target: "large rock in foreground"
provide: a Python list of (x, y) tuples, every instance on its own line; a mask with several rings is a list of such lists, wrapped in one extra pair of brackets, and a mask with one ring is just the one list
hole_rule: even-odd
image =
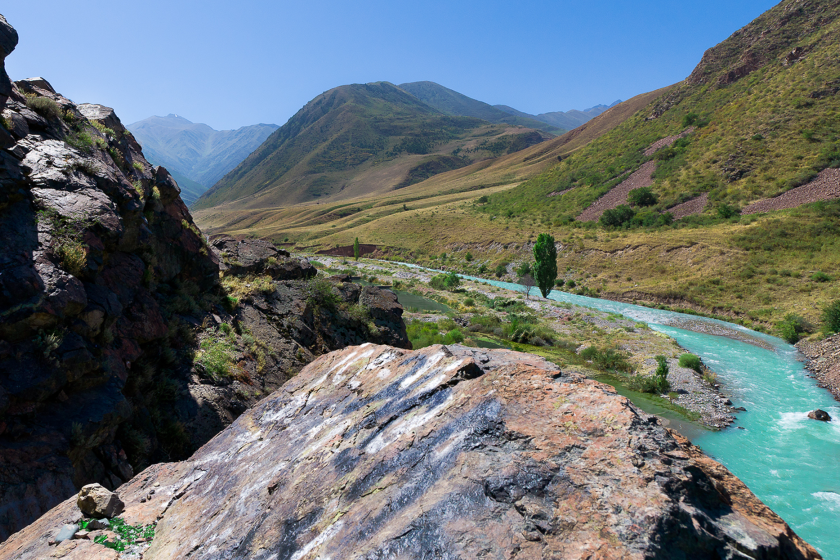
[[(201, 448), (188, 462), (153, 465), (120, 489), (127, 523), (158, 523), (154, 541), (143, 557), (147, 559), (275, 558), (297, 560), (323, 558), (815, 558), (820, 556), (727, 470), (641, 413), (609, 387), (560, 370), (539, 358), (521, 353), (436, 346), (415, 352), (365, 344), (323, 356)], [(94, 543), (70, 541), (51, 549), (46, 543), (63, 524), (79, 519), (74, 500), (68, 500), (10, 539), (0, 553), (0, 560), (49, 557), (84, 558), (96, 552)]]

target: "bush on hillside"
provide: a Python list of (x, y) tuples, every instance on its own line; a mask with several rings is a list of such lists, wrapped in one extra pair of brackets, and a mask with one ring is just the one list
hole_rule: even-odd
[(604, 212), (601, 217), (600, 220), (601, 225), (608, 227), (621, 227), (630, 222), (635, 217), (635, 211), (627, 205), (621, 205), (613, 209), (609, 209)]
[(798, 315), (794, 314), (788, 314), (776, 325), (782, 338), (793, 345), (801, 339), (801, 335), (812, 331), (812, 327), (805, 319)]
[(430, 279), (429, 286), (438, 290), (455, 290), (460, 284), (460, 279), (456, 273), (452, 272), (449, 273), (436, 275)]
[(655, 205), (658, 201), (657, 195), (653, 193), (652, 189), (649, 187), (642, 187), (631, 190), (628, 196), (628, 199), (631, 205), (642, 207)]
[(837, 300), (826, 306), (823, 310), (822, 317), (825, 325), (825, 330), (830, 333), (835, 333), (840, 332), (840, 300)]
[(695, 355), (689, 353), (685, 353), (680, 356), (679, 361), (680, 366), (692, 369), (699, 373), (701, 372), (701, 361), (699, 357)]
[(27, 100), (26, 103), (28, 107), (43, 117), (49, 119), (57, 119), (61, 113), (60, 109), (57, 103), (49, 98), (43, 97), (27, 96)]

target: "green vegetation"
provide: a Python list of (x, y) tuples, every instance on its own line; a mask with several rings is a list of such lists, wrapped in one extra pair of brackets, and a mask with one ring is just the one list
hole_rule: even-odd
[(534, 278), (544, 298), (548, 297), (551, 291), (557, 276), (557, 256), (554, 238), (550, 234), (541, 233), (538, 238), (534, 246), (533, 251), (535, 261), (534, 268)]
[(358, 261), (358, 260), (360, 256), (360, 246), (358, 237), (356, 237), (353, 244), (353, 255), (355, 260)]
[[(155, 524), (142, 525), (140, 524), (132, 526), (125, 523), (122, 518), (117, 517), (109, 520), (110, 530), (114, 532), (117, 536), (115, 540), (109, 541), (106, 535), (101, 535), (96, 538), (94, 542), (119, 552), (124, 552), (128, 546), (136, 544), (138, 539), (144, 539), (145, 543), (151, 541), (155, 535)], [(87, 527), (80, 526), (83, 530)]]
[(822, 314), (822, 318), (824, 322), (824, 327), (827, 333), (835, 333), (840, 332), (840, 300), (836, 300), (824, 308)]
[(49, 120), (53, 120), (57, 119), (61, 116), (61, 112), (60, 108), (56, 102), (46, 97), (40, 97), (33, 95), (26, 95), (26, 103), (28, 107), (43, 117)]
[(449, 273), (436, 275), (430, 279), (429, 286), (438, 290), (456, 290), (460, 284), (460, 278), (455, 272), (451, 272)]
[(85, 230), (93, 226), (95, 222), (84, 215), (72, 217), (65, 217), (50, 209), (38, 210), (38, 221), (49, 221), (52, 238), (52, 249), (64, 269), (78, 278), (87, 266), (87, 251), (82, 239)]
[(94, 143), (93, 137), (88, 132), (73, 132), (64, 139), (66, 143), (82, 152), (86, 153), (90, 152)]
[(679, 366), (692, 369), (699, 373), (703, 372), (702, 371), (701, 366), (701, 361), (699, 357), (695, 355), (688, 353), (683, 353), (679, 358)]
[(670, 387), (667, 377), (669, 370), (666, 356), (656, 355), (657, 368), (652, 376), (638, 375), (631, 378), (629, 385), (632, 389), (642, 392), (656, 394), (663, 394), (667, 392)]
[(812, 327), (805, 319), (798, 315), (794, 314), (788, 314), (776, 325), (783, 339), (792, 344), (794, 344), (800, 340), (805, 333), (812, 332)]
[(607, 372), (616, 373), (633, 373), (633, 368), (629, 361), (626, 353), (614, 348), (598, 348), (595, 346), (589, 346), (580, 352), (580, 356), (585, 359), (591, 361), (600, 369)]
[(201, 350), (196, 356), (195, 364), (202, 368), (203, 372), (212, 379), (216, 380), (223, 377), (231, 376), (234, 357), (235, 348), (233, 344), (223, 330), (221, 333), (203, 340), (200, 345)]
[(426, 322), (415, 320), (410, 321), (407, 325), (407, 333), (412, 346), (415, 350), (436, 344), (456, 344), (464, 341), (464, 335), (454, 322), (449, 319), (442, 319), (436, 323)]
[(628, 200), (632, 206), (654, 206), (658, 201), (658, 197), (655, 195), (650, 187), (642, 187), (631, 190), (628, 196)]

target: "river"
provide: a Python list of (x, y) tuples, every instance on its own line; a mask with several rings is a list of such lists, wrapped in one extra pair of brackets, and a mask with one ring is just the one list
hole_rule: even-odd
[[(797, 349), (780, 339), (726, 322), (612, 301), (554, 291), (549, 294), (549, 299), (622, 315), (647, 324), (653, 329), (672, 336), (681, 347), (702, 357), (704, 363), (716, 372), (725, 392), (730, 396), (735, 406), (743, 406), (747, 411), (738, 413), (736, 422), (732, 427), (719, 431), (696, 431), (689, 435), (694, 443), (733, 472), (766, 504), (827, 559), (840, 560), (840, 404), (808, 375)], [(740, 334), (744, 340), (695, 332), (674, 326), (686, 322), (702, 322)], [(464, 278), (523, 293), (525, 288), (517, 284), (461, 275)], [(817, 408), (827, 411), (834, 420), (826, 423), (808, 419), (806, 413)], [(760, 344), (749, 343), (750, 338)]]

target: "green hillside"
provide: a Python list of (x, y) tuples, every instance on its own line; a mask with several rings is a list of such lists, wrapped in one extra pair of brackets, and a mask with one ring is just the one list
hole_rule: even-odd
[[(483, 209), (486, 213), (513, 216), (538, 214), (544, 221), (563, 223), (572, 219), (647, 161), (657, 161), (652, 189), (659, 202), (649, 209), (656, 213), (707, 192), (710, 201), (704, 215), (715, 216), (718, 208), (740, 208), (756, 200), (772, 197), (810, 181), (822, 169), (840, 164), (840, 122), (837, 117), (840, 99), (840, 23), (837, 19), (840, 3), (824, 0), (803, 4), (786, 0), (708, 52), (690, 77), (618, 127), (549, 170), (496, 198)], [(696, 130), (670, 147), (647, 156), (644, 152), (657, 140), (689, 130), (692, 125)]]
[(540, 130), (557, 135), (564, 133), (568, 129), (543, 121), (521, 112), (512, 113), (471, 98), (455, 91), (430, 81), (415, 82), (400, 84), (400, 88), (410, 93), (428, 105), (447, 115), (472, 117), (495, 123), (516, 125)]
[(337, 200), (402, 188), (436, 174), (527, 147), (547, 139), (550, 135), (530, 129), (500, 124), (491, 124), (478, 118), (446, 115), (389, 82), (343, 85), (314, 98), (237, 167), (222, 179), (195, 204), (195, 208), (204, 209), (223, 204), (231, 204), (239, 208), (261, 208), (330, 199)]

